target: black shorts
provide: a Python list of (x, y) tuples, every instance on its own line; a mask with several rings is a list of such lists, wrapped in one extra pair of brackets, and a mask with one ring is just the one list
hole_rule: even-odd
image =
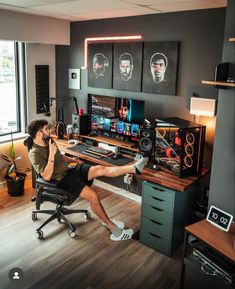
[(82, 163), (84, 164), (78, 164), (73, 168), (69, 168), (66, 174), (60, 181), (58, 185), (58, 187), (63, 189), (74, 195), (79, 196), (81, 192), (85, 186), (91, 186), (93, 182), (93, 180), (88, 180), (88, 174), (89, 170), (92, 166), (93, 165), (86, 164)]

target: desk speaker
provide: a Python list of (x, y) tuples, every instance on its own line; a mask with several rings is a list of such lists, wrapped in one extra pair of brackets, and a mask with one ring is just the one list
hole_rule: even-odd
[(140, 129), (139, 147), (139, 149), (140, 151), (148, 154), (149, 155), (151, 155), (152, 154), (154, 150), (155, 134), (155, 129), (156, 128), (148, 126), (150, 127), (144, 127)]
[(89, 132), (89, 115), (82, 115), (72, 114), (72, 126), (73, 132), (80, 135), (84, 134), (88, 134)]

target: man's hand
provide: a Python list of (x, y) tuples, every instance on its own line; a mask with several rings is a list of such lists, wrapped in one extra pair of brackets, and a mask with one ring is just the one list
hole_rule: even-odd
[(55, 142), (51, 139), (49, 141), (49, 159), (53, 161), (54, 161), (54, 157), (57, 151), (57, 146)]

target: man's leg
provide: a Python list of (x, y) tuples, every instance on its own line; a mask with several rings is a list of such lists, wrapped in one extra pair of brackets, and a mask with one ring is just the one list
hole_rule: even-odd
[(115, 225), (112, 223), (104, 209), (100, 201), (98, 194), (88, 186), (85, 186), (82, 191), (81, 190), (80, 196), (85, 199), (89, 202), (92, 210), (104, 223), (106, 223), (109, 229), (112, 230)]
[(91, 180), (95, 178), (103, 176), (110, 177), (117, 177), (123, 175), (127, 174), (125, 173), (129, 173), (133, 174), (137, 172), (135, 171), (139, 171), (141, 173), (145, 165), (147, 164), (148, 158), (143, 158), (133, 164), (120, 166), (111, 166), (111, 167), (99, 165), (91, 167), (89, 170), (88, 175), (88, 180)]
[(114, 241), (122, 241), (126, 240), (131, 239), (134, 232), (132, 229), (122, 229), (120, 228), (111, 221), (107, 215), (102, 205), (96, 192), (86, 185), (81, 192), (80, 196), (90, 202), (90, 206), (93, 211), (103, 222), (107, 224), (107, 226), (111, 232), (110, 239)]

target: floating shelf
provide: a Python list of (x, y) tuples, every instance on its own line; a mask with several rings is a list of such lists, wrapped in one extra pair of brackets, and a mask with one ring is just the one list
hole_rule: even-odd
[(229, 38), (230, 43), (231, 42), (235, 42), (235, 38)]
[(222, 86), (231, 87), (235, 87), (235, 83), (227, 82), (210, 81), (203, 80), (202, 79), (202, 84), (212, 85), (215, 86), (215, 85)]

